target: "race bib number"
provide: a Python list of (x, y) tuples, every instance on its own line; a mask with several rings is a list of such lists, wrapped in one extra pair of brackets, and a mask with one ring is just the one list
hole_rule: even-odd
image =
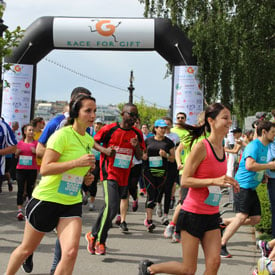
[(209, 194), (207, 198), (204, 202), (205, 203), (212, 206), (218, 206), (222, 195), (221, 192), (220, 187), (216, 186), (210, 186), (208, 187), (209, 193)]
[(113, 166), (119, 168), (128, 169), (130, 165), (131, 159), (131, 155), (122, 154), (116, 153), (115, 157), (114, 164)]
[(149, 157), (149, 167), (162, 167), (163, 165), (163, 161), (161, 156), (151, 156), (153, 157)]
[(20, 165), (31, 166), (32, 164), (32, 156), (28, 156), (20, 155), (19, 158), (19, 163)]
[(83, 177), (82, 176), (78, 176), (66, 174), (63, 174), (59, 187), (58, 191), (59, 193), (71, 196), (77, 196), (78, 193), (81, 187), (83, 181)]

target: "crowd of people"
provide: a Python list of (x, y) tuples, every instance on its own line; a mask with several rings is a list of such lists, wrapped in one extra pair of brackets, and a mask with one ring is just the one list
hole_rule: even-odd
[[(182, 244), (182, 262), (174, 262), (153, 263), (150, 259), (141, 260), (139, 267), (139, 274), (196, 274), (199, 244), (201, 244), (205, 258), (205, 274), (218, 274), (221, 257), (232, 257), (227, 248), (228, 241), (241, 225), (254, 225), (260, 222), (261, 214), (260, 203), (255, 189), (265, 178), (268, 184), (272, 213), (272, 233), (274, 238), (271, 242), (259, 241), (259, 246), (263, 255), (254, 274), (261, 274), (262, 264), (272, 275), (275, 268), (275, 202), (274, 188), (275, 161), (275, 123), (261, 118), (254, 124), (255, 132), (251, 130), (244, 133), (237, 127), (233, 129), (230, 110), (219, 102), (209, 105), (199, 116), (197, 125), (186, 124), (187, 115), (183, 112), (177, 113), (175, 124), (170, 117), (160, 117), (154, 123), (151, 132), (149, 126), (140, 120), (137, 105), (126, 103), (121, 110), (121, 121), (105, 125), (103, 121), (96, 117), (96, 101), (88, 89), (79, 86), (72, 91), (69, 106), (64, 107), (64, 113), (55, 117), (45, 125), (43, 118), (38, 117), (22, 127), (20, 139), (16, 140), (17, 122), (12, 123), (12, 129), (2, 118), (0, 122), (1, 140), (1, 176), (0, 193), (3, 179), (7, 179), (8, 189), (11, 193), (16, 179), (17, 184), (17, 219), (25, 222), (23, 241), (11, 254), (5, 275), (15, 274), (21, 265), (25, 272), (30, 273), (33, 268), (33, 254), (46, 233), (55, 230), (57, 235), (53, 262), (49, 274), (72, 274), (77, 256), (82, 229), (82, 205), (88, 205), (90, 211), (96, 211), (95, 204), (98, 182), (102, 183), (104, 204), (90, 230), (85, 235), (88, 252), (93, 255), (105, 255), (108, 233), (114, 221), (119, 227), (122, 233), (127, 233), (130, 229), (126, 220), (130, 198), (132, 198), (132, 211), (136, 212), (139, 206), (138, 196), (146, 196), (144, 225), (146, 231), (153, 233), (156, 226), (154, 214), (161, 218), (161, 224), (165, 226), (164, 236)], [(233, 194), (233, 203), (236, 216), (226, 219), (220, 215), (219, 206), (223, 190), (228, 190)], [(171, 209), (175, 209), (173, 215), (168, 216)], [(177, 185), (180, 192), (176, 195)], [(177, 204), (175, 197), (179, 197)]]

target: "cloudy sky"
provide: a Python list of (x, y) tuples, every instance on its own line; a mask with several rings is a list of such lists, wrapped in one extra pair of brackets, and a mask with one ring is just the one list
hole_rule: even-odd
[[(36, 99), (54, 100), (67, 100), (72, 89), (77, 86), (83, 86), (90, 89), (100, 105), (114, 104), (128, 101), (129, 96), (127, 90), (129, 83), (130, 70), (134, 70), (134, 92), (139, 98), (134, 97), (134, 101), (139, 101), (142, 95), (148, 104), (155, 103), (159, 107), (168, 107), (170, 103), (171, 85), (171, 78), (164, 79), (166, 68), (166, 61), (157, 53), (153, 51), (143, 52), (102, 51), (54, 50), (38, 63), (37, 70)], [(71, 0), (12, 0), (7, 2), (6, 9), (3, 18), (6, 25), (12, 30), (18, 25), (25, 29), (38, 18), (42, 16), (109, 17), (143, 17), (143, 13), (144, 7), (136, 0), (79, 0), (75, 1)], [(78, 76), (53, 64), (46, 60), (51, 60), (85, 75), (96, 80), (105, 82), (116, 87), (123, 89), (124, 91), (106, 86), (90, 80)]]

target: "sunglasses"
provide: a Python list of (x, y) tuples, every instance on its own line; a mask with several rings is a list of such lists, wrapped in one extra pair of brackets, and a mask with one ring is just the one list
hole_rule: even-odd
[(129, 112), (125, 111), (124, 113), (126, 113), (132, 117), (134, 117), (139, 118), (139, 114), (134, 112)]
[(182, 120), (186, 119), (186, 118), (182, 116), (183, 117), (177, 117), (178, 120), (184, 119)]

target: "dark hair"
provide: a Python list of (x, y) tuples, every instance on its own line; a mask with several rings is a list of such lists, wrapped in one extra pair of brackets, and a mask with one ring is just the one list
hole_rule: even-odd
[(79, 94), (83, 94), (86, 95), (91, 96), (92, 94), (89, 90), (83, 87), (76, 87), (76, 89), (75, 87), (71, 93), (71, 101), (75, 99), (75, 96), (76, 98)]
[(204, 124), (203, 124), (200, 126), (193, 126), (188, 124), (182, 123), (178, 123), (181, 127), (189, 131), (191, 137), (192, 137), (190, 145), (190, 149), (191, 148), (194, 141), (195, 140), (201, 136), (206, 134), (206, 132), (211, 132), (211, 128), (208, 122), (208, 118), (210, 118), (215, 119), (218, 115), (223, 109), (227, 108), (226, 106), (220, 103), (214, 103), (212, 104), (207, 106), (205, 113)]
[(248, 130), (243, 134), (248, 137), (249, 136), (252, 134), (254, 134), (254, 131), (252, 130)]
[(24, 141), (26, 137), (25, 130), (28, 129), (26, 128), (30, 126), (33, 127), (33, 125), (29, 123), (30, 124), (26, 124), (21, 127), (22, 136), (22, 140)]
[(258, 123), (256, 133), (257, 131), (257, 136), (261, 137), (262, 135), (262, 130), (266, 130), (267, 132), (273, 127), (275, 127), (275, 124), (269, 121), (265, 120), (261, 121)]
[(41, 117), (38, 117), (34, 118), (31, 122), (32, 126), (35, 127), (37, 126), (37, 123), (39, 123), (45, 120)]
[(187, 117), (186, 113), (182, 112), (179, 112), (175, 115), (178, 116), (180, 114), (185, 116), (185, 120)]
[(123, 113), (124, 108), (131, 107), (135, 107), (137, 110), (137, 106), (135, 104), (131, 103), (127, 103), (123, 105), (122, 111)]
[(173, 124), (172, 118), (167, 116), (162, 117), (163, 120), (167, 120), (171, 122)]
[(74, 119), (78, 117), (80, 108), (82, 107), (82, 101), (87, 99), (94, 100), (92, 101), (96, 102), (95, 98), (88, 95), (82, 94), (80, 94), (73, 99), (75, 100), (71, 100), (69, 104), (69, 116), (68, 121), (66, 125), (72, 125), (74, 121)]

